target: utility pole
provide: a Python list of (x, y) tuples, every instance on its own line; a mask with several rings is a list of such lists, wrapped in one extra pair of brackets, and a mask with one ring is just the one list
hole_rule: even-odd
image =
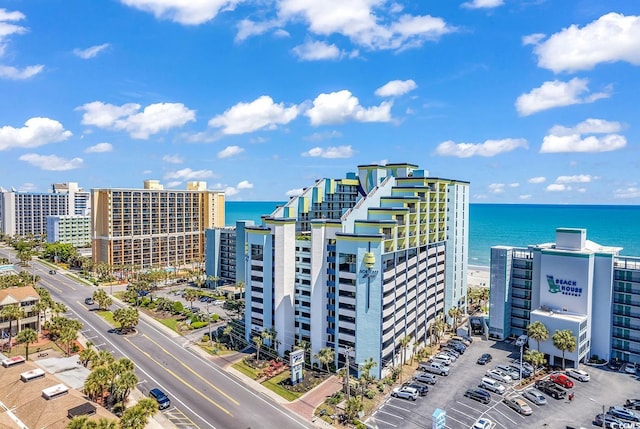
[(347, 403), (349, 402), (350, 396), (350, 353), (352, 352), (352, 348), (349, 346), (345, 347), (346, 370), (347, 392)]

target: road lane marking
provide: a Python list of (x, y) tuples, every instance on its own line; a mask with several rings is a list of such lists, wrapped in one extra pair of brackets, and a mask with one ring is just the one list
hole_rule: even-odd
[(155, 341), (145, 334), (142, 334), (142, 336), (149, 340), (159, 348), (166, 354), (170, 357), (175, 360), (186, 369), (207, 384), (236, 405), (239, 406), (239, 402), (232, 398), (216, 386), (212, 384), (206, 379), (184, 363), (177, 359), (174, 355), (170, 353), (159, 344)]
[[(189, 410), (192, 414), (196, 416), (206, 425), (212, 429), (218, 429), (206, 419), (200, 415), (196, 412), (177, 396), (172, 394), (170, 389), (169, 389), (157, 380), (152, 377), (149, 373), (139, 366), (136, 366), (136, 371), (139, 371), (145, 375), (154, 382), (154, 384), (158, 386), (171, 395), (176, 399), (176, 402), (179, 402), (185, 409)], [(100, 333), (95, 326), (94, 326), (86, 319), (82, 316), (78, 315), (79, 318), (88, 326), (89, 326), (113, 346), (113, 348), (119, 352), (122, 356), (134, 361), (130, 356), (123, 351), (108, 338), (108, 336)]]
[(150, 354), (139, 347), (135, 344), (128, 338), (123, 338), (128, 342), (135, 348), (144, 355), (150, 360), (157, 364), (158, 366), (163, 367), (165, 371), (181, 382), (187, 387), (194, 391), (197, 394), (210, 403), (217, 407), (222, 411), (229, 415), (229, 416), (233, 417), (233, 414), (221, 405), (214, 401), (192, 386), (185, 380), (184, 380), (173, 371), (153, 358)]

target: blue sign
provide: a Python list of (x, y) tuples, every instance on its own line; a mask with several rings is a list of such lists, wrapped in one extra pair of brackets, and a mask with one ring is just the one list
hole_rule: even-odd
[(433, 412), (432, 417), (432, 429), (445, 429), (446, 427), (446, 411), (438, 408)]

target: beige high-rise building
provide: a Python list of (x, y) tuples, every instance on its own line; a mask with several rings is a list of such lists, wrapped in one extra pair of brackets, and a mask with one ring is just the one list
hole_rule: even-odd
[(92, 189), (92, 246), (94, 262), (103, 262), (116, 267), (121, 266), (138, 268), (157, 267), (178, 267), (192, 262), (204, 262), (205, 232), (206, 228), (223, 227), (225, 222), (224, 208), (225, 201), (224, 192), (206, 190), (206, 182), (187, 183), (187, 190), (165, 190), (159, 182), (154, 180), (146, 180), (143, 189)]

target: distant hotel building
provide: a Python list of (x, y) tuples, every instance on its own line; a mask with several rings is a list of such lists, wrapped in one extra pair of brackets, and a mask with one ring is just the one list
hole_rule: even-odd
[(67, 215), (58, 215), (56, 216), (47, 216), (47, 242), (52, 243), (58, 242), (72, 245), (75, 247), (91, 247), (91, 216)]
[(206, 182), (188, 182), (186, 190), (165, 190), (159, 182), (154, 180), (146, 180), (143, 189), (92, 189), (92, 246), (94, 262), (103, 262), (116, 267), (132, 267), (136, 268), (159, 267), (177, 267), (195, 262), (204, 262), (204, 235), (206, 229), (224, 225), (224, 193), (206, 190)]
[(9, 331), (10, 324), (12, 328), (12, 336), (14, 336), (22, 330), (26, 328), (30, 328), (39, 332), (40, 328), (39, 312), (35, 309), (35, 304), (40, 301), (40, 297), (35, 289), (31, 286), (24, 286), (22, 287), (13, 287), (0, 290), (0, 312), (5, 306), (12, 305), (16, 305), (22, 309), (25, 313), (25, 317), (11, 323), (8, 319), (0, 319), (0, 339), (8, 338)]
[(263, 219), (261, 226), (238, 222), (236, 230), (236, 279), (246, 285), (245, 335), (249, 343), (255, 333), (275, 328), (280, 354), (302, 341), (311, 343), (311, 356), (327, 346), (334, 350), (336, 367), (345, 366), (345, 353), (350, 353), (350, 363), (359, 363), (371, 358), (378, 364), (370, 373), (381, 378), (402, 360), (401, 339), (406, 336), (411, 339), (406, 355), (407, 360), (411, 356), (414, 342), (423, 345), (429, 341), (429, 329), (438, 314), (444, 316), (450, 307), (456, 306), (466, 311), (466, 287), (469, 186), (467, 182), (429, 177), (427, 172), (412, 164), (360, 165), (357, 173), (349, 173), (342, 179), (321, 179)]
[(79, 188), (77, 183), (71, 182), (52, 185), (52, 191), (47, 193), (25, 192), (19, 192), (14, 189), (7, 191), (0, 188), (0, 232), (10, 236), (26, 236), (31, 234), (35, 236), (43, 236), (47, 231), (47, 216), (83, 215), (88, 216), (90, 212), (90, 193)]
[(546, 354), (550, 362), (560, 364), (563, 353), (554, 347), (551, 337), (556, 330), (570, 330), (577, 341), (576, 352), (565, 352), (567, 365), (572, 366), (594, 355), (605, 359), (618, 358), (625, 361), (640, 362), (640, 257), (619, 256), (622, 248), (602, 246), (586, 239), (586, 229), (558, 228), (556, 232), (556, 242), (523, 247), (495, 246), (491, 248), (491, 262), (489, 334), (494, 338), (503, 339), (524, 334), (530, 322), (541, 321), (550, 332), (548, 340), (540, 343), (540, 350)]

